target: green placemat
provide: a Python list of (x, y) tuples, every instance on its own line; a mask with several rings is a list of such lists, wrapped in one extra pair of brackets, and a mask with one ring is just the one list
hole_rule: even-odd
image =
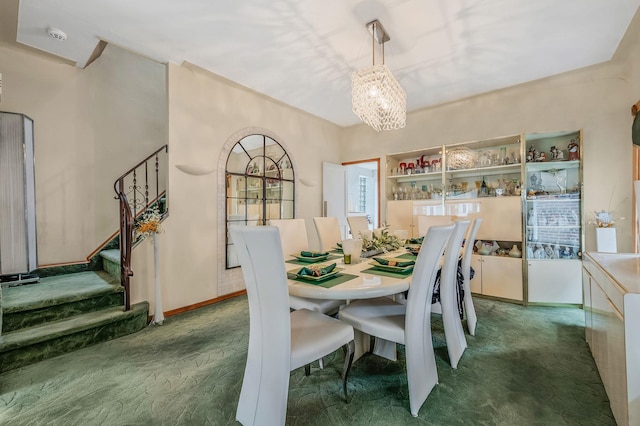
[(412, 272), (413, 272), (413, 268), (409, 268), (407, 272), (406, 273), (402, 273), (386, 271), (381, 270), (374, 267), (371, 267), (360, 272), (372, 273), (371, 274), (390, 277), (395, 278), (405, 278), (411, 276)]
[(349, 274), (345, 274), (339, 273), (333, 278), (318, 282), (310, 280), (306, 280), (303, 278), (299, 278), (295, 275), (292, 274), (288, 274), (288, 278), (296, 281), (308, 284), (319, 286), (326, 288), (330, 288), (336, 285), (340, 284), (358, 277), (359, 276)]
[(305, 266), (317, 264), (331, 261), (341, 259), (342, 257), (343, 256), (333, 255), (329, 255), (327, 258), (319, 262), (308, 262), (300, 261), (296, 259), (291, 259), (286, 261), (286, 263)]
[(395, 257), (399, 258), (411, 260), (413, 260), (417, 259), (417, 256), (410, 253), (406, 253)]

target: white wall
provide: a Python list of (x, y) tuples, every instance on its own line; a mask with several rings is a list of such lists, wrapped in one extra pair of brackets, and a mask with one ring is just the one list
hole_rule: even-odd
[(36, 171), (36, 198), (39, 265), (80, 262), (86, 260), (87, 256), (118, 229), (118, 203), (114, 199), (113, 184), (116, 178), (158, 147), (166, 143), (166, 90), (164, 66), (119, 48), (110, 45), (98, 60), (84, 70), (52, 60), (48, 57), (0, 43), (0, 71), (3, 75), (3, 91), (0, 110), (26, 114), (34, 120)]
[[(168, 68), (168, 90), (170, 162), (169, 169), (169, 205), (170, 215), (163, 225), (166, 231), (161, 237), (161, 261), (166, 310), (187, 306), (244, 288), (237, 269), (228, 271), (224, 270), (224, 167), (229, 150), (239, 139), (253, 130), (267, 134), (279, 142), (290, 155), (296, 175), (296, 216), (306, 220), (308, 235), (314, 237), (313, 218), (321, 213), (322, 182), (321, 171), (322, 161), (340, 162), (340, 127), (270, 99), (192, 66), (181, 66), (170, 64)], [(152, 300), (148, 273), (135, 259), (134, 300)], [(197, 176), (185, 174), (174, 167), (178, 164), (216, 170), (210, 174)], [(135, 257), (143, 258), (136, 250)]]
[[(615, 61), (518, 86), (408, 114), (406, 128), (398, 131), (378, 133), (363, 125), (354, 126), (345, 130), (347, 143), (343, 144), (343, 162), (361, 159), (363, 150), (368, 150), (368, 155), (382, 157), (386, 154), (440, 145), (472, 141), (528, 132), (539, 132), (583, 129), (584, 202), (587, 218), (592, 211), (618, 207), (620, 215), (630, 218), (631, 158), (629, 99), (630, 81), (629, 68), (624, 58)], [(631, 251), (631, 222), (622, 220), (617, 223), (619, 251)], [(595, 250), (595, 231), (591, 225), (585, 228), (586, 250)], [(630, 37), (636, 37), (638, 28), (634, 28)]]

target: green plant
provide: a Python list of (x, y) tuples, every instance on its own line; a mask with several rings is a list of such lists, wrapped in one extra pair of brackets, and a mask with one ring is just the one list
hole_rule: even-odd
[(363, 251), (380, 250), (388, 251), (392, 251), (401, 247), (401, 243), (397, 236), (390, 234), (387, 227), (383, 227), (379, 232), (373, 232), (371, 239), (363, 236), (362, 238), (363, 242)]

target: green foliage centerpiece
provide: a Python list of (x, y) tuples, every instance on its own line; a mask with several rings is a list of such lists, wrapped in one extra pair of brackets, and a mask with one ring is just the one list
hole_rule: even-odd
[(402, 245), (398, 237), (389, 233), (387, 226), (378, 230), (374, 231), (369, 239), (367, 236), (361, 235), (363, 242), (363, 256), (366, 257), (384, 252), (390, 252), (399, 249)]

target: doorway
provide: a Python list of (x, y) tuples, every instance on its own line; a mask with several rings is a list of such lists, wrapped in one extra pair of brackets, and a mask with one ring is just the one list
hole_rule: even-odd
[(371, 230), (380, 226), (380, 159), (369, 159), (339, 164), (323, 162), (323, 216), (330, 216), (338, 218), (340, 225), (342, 237), (346, 238), (349, 233), (346, 216), (367, 216)]

